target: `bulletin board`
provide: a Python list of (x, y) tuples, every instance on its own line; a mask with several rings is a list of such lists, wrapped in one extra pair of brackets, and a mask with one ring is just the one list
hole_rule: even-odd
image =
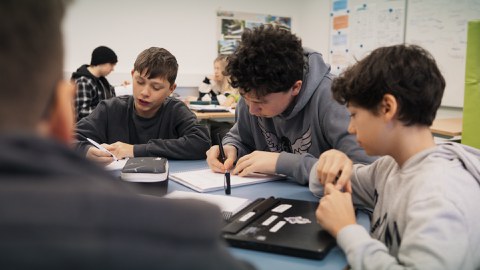
[(377, 47), (403, 43), (420, 45), (431, 53), (435, 59), (446, 81), (446, 87), (441, 106), (456, 107), (463, 107), (465, 86), (465, 64), (468, 21), (480, 19), (480, 0), (340, 0), (331, 0), (330, 27), (330, 44), (329, 61), (332, 67), (332, 73), (338, 74)]
[(332, 73), (338, 74), (348, 66), (354, 63), (362, 58), (377, 47), (398, 44), (404, 42), (405, 36), (406, 0), (331, 0), (330, 27), (330, 44), (329, 61), (332, 67)]

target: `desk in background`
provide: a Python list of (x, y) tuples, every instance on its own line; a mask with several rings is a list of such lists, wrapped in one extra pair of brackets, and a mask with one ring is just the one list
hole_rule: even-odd
[[(333, 248), (323, 260), (315, 260), (250, 250), (235, 248), (229, 248), (235, 257), (248, 261), (256, 266), (258, 270), (275, 269), (315, 270), (322, 269), (343, 269), (347, 263), (343, 252), (338, 246)], [(307, 186), (302, 186), (292, 181), (285, 180), (276, 181), (240, 187), (236, 187), (232, 189), (232, 196), (247, 198), (253, 200), (257, 198), (271, 196), (310, 201), (319, 201), (309, 190)], [(202, 160), (196, 161), (179, 161), (169, 160), (170, 173), (182, 171), (208, 168), (206, 161)], [(168, 192), (179, 190), (194, 192), (194, 191), (171, 180), (169, 180)], [(368, 216), (362, 213), (357, 218), (358, 222), (367, 228), (369, 223)], [(224, 195), (224, 190), (209, 193), (213, 194)]]
[(447, 119), (436, 119), (434, 120), (432, 125), (430, 128), (431, 132), (435, 135), (437, 135), (449, 137), (461, 136), (462, 132), (462, 118), (451, 118)]
[[(234, 109), (228, 112), (198, 112), (194, 111), (194, 112), (199, 120), (217, 120), (230, 122), (234, 122), (235, 120), (235, 111)], [(132, 84), (124, 86), (123, 85), (115, 87), (116, 94), (117, 96), (126, 95), (132, 95), (133, 91)]]
[(209, 119), (212, 120), (221, 119), (219, 120), (225, 119), (233, 122), (235, 119), (235, 113), (230, 111), (231, 112), (194, 112), (196, 115), (198, 120), (205, 120)]

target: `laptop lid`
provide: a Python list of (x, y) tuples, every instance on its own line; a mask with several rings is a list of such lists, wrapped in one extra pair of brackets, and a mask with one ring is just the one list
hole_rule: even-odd
[(330, 249), (335, 246), (336, 241), (329, 233), (322, 229), (316, 221), (315, 212), (319, 203), (313, 202), (270, 197), (266, 199), (261, 199), (256, 201), (233, 217), (230, 221), (223, 229), (223, 236), (230, 245), (237, 247), (300, 257), (316, 259), (323, 259)]

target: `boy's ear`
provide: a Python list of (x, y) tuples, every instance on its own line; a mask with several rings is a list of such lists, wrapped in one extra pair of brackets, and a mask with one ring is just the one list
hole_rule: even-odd
[(302, 86), (303, 81), (299, 80), (295, 82), (292, 88), (292, 95), (294, 96), (298, 95)]
[(54, 102), (50, 117), (47, 119), (48, 131), (49, 136), (54, 138), (65, 143), (70, 144), (73, 140), (73, 132), (75, 124), (75, 115), (73, 105), (73, 100), (75, 92), (75, 85), (70, 82), (66, 81), (60, 81), (57, 85), (56, 89), (55, 98), (55, 102)]
[(169, 89), (170, 90), (170, 94), (172, 94), (176, 88), (177, 86), (177, 84), (175, 83), (171, 85)]
[(383, 97), (381, 104), (381, 108), (380, 110), (381, 112), (384, 116), (386, 120), (391, 120), (396, 116), (398, 108), (398, 104), (396, 99), (393, 95), (389, 94), (385, 94)]

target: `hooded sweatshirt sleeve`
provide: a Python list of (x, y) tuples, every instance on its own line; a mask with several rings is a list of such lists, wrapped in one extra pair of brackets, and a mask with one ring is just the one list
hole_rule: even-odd
[(358, 225), (350, 225), (342, 229), (337, 236), (337, 243), (344, 251), (352, 269), (477, 269), (480, 264), (478, 257), (474, 255), (480, 245), (480, 234), (477, 229), (480, 218), (478, 207), (480, 190), (479, 181), (479, 152), (475, 150), (475, 156), (467, 154), (459, 149), (460, 145), (451, 145), (427, 150), (411, 159), (400, 168), (391, 157), (383, 157), (370, 166), (355, 165), (352, 181), (353, 197), (354, 202), (368, 202), (368, 204), (375, 205), (370, 232)]
[(368, 232), (360, 225), (350, 225), (341, 230), (337, 237), (337, 243), (345, 252), (349, 263), (353, 269), (473, 269), (465, 266), (471, 262), (467, 255), (469, 248), (469, 229), (464, 221), (462, 210), (452, 203), (438, 198), (425, 198), (424, 200), (411, 203), (409, 211), (409, 223), (404, 232), (397, 256), (392, 255), (386, 244), (370, 236)]
[(243, 99), (240, 100), (236, 108), (236, 115), (237, 117), (236, 122), (227, 134), (223, 140), (223, 145), (229, 144), (235, 146), (237, 150), (237, 157), (241, 157), (250, 153), (255, 150), (257, 150), (253, 135), (253, 131), (257, 129), (254, 122), (249, 114), (247, 105)]
[(94, 145), (88, 142), (87, 137), (101, 144), (107, 142), (108, 136), (107, 130), (108, 126), (108, 110), (106, 102), (101, 102), (95, 109), (92, 113), (83, 118), (77, 123), (76, 130), (76, 150), (81, 153), (85, 156), (88, 149)]

